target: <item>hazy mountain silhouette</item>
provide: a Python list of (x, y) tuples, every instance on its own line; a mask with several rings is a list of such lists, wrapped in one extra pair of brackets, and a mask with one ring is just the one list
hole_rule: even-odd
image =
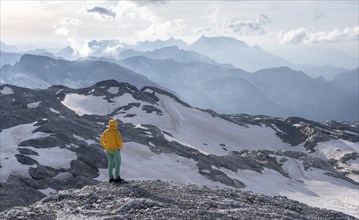
[(221, 63), (229, 63), (237, 67), (251, 72), (265, 68), (283, 66), (289, 66), (292, 64), (282, 58), (273, 55), (266, 52), (260, 47), (256, 45), (252, 47), (248, 46), (245, 42), (229, 37), (208, 37), (202, 36), (190, 46), (190, 49), (196, 51), (209, 57)]
[(123, 82), (127, 82), (140, 87), (147, 85), (157, 85), (146, 77), (121, 66), (117, 64), (101, 61), (69, 61), (58, 59), (56, 60), (48, 57), (24, 54), (21, 58), (20, 61), (13, 66), (5, 66), (1, 68), (2, 80), (5, 83), (22, 86), (30, 88), (46, 88), (51, 85), (55, 85), (60, 84), (70, 86), (76, 88), (87, 86), (102, 80), (109, 79), (116, 79)]

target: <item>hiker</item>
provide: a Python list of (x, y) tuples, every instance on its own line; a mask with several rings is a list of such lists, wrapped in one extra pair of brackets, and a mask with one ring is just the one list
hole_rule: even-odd
[[(109, 128), (104, 131), (101, 137), (101, 144), (106, 151), (106, 153), (108, 160), (108, 167), (109, 183), (114, 182), (116, 183), (124, 181), (124, 180), (120, 178), (120, 174), (121, 156), (120, 151), (123, 147), (123, 145), (122, 138), (120, 133), (117, 129), (117, 121), (112, 119), (108, 121)], [(113, 176), (113, 164), (115, 161), (115, 173)]]

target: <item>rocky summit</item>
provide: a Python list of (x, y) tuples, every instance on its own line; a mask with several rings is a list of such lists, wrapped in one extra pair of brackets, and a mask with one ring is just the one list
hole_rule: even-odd
[(301, 203), (278, 196), (271, 197), (233, 189), (222, 189), (211, 187), (189, 184), (183, 184), (158, 181), (133, 181), (117, 184), (103, 183), (92, 186), (86, 186), (81, 189), (75, 189), (65, 190), (49, 196), (36, 203), (26, 207), (15, 207), (4, 212), (0, 213), (0, 219), (35, 219), (39, 220), (64, 219), (104, 219), (109, 220), (132, 219), (327, 219), (356, 219), (342, 213), (324, 209), (314, 208)]

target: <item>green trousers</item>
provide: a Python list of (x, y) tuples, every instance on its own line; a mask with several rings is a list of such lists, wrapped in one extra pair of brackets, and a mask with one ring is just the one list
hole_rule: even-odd
[[(106, 153), (108, 160), (108, 174), (110, 179), (115, 177), (116, 180), (120, 175), (118, 174), (120, 174), (121, 156), (119, 149), (118, 151), (106, 152)], [(115, 175), (113, 175), (113, 170), (114, 164), (115, 162)]]

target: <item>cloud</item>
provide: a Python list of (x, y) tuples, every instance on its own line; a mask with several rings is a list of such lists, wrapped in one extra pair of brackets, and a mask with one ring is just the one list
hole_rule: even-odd
[(79, 26), (81, 23), (81, 21), (75, 18), (68, 17), (64, 17), (66, 18), (61, 19), (56, 23), (52, 26), (55, 30), (55, 35), (62, 36), (66, 36), (73, 35), (76, 33), (74, 33), (78, 25)]
[(78, 27), (82, 23), (79, 19), (68, 17), (64, 17), (66, 18), (61, 19), (52, 26), (55, 30), (55, 35), (62, 36), (66, 37), (67, 41), (69, 42), (71, 47), (74, 49), (75, 53), (74, 55), (77, 55), (81, 57), (85, 57), (91, 54), (91, 50), (88, 46), (88, 42), (84, 41), (82, 41), (76, 38), (76, 31)]
[(152, 40), (161, 39), (165, 39), (178, 33), (185, 27), (183, 20), (179, 19), (176, 20), (163, 22), (164, 21), (160, 21), (152, 22), (152, 23), (148, 28), (144, 30), (140, 30), (137, 34), (139, 38), (139, 40), (147, 40), (151, 39)]
[(234, 32), (239, 34), (241, 35), (260, 34), (266, 33), (265, 32), (262, 26), (270, 22), (270, 20), (267, 15), (261, 14), (255, 19), (257, 20), (249, 20), (243, 21), (239, 20), (229, 24), (229, 28), (231, 28)]
[(75, 38), (69, 37), (71, 38), (67, 38), (67, 39), (70, 44), (71, 48), (75, 51), (75, 54), (73, 55), (77, 55), (81, 57), (85, 57), (89, 56), (93, 52), (89, 46), (88, 45), (88, 41), (84, 41), (77, 39), (79, 38)]
[(166, 4), (166, 2), (170, 1), (168, 0), (133, 0), (133, 2), (139, 5), (146, 5), (150, 4), (159, 5)]
[(249, 35), (265, 34), (266, 32), (262, 25), (264, 25), (271, 22), (268, 16), (261, 14), (253, 20), (230, 20), (222, 19), (219, 15), (219, 10), (215, 9), (209, 16), (209, 24), (207, 27), (203, 27), (195, 29), (195, 31), (204, 34), (224, 35), (228, 34)]
[(353, 28), (335, 29), (329, 31), (311, 32), (304, 28), (300, 28), (295, 30), (291, 30), (287, 32), (282, 32), (278, 33), (278, 37), (282, 43), (288, 43), (295, 44), (299, 43), (312, 44), (325, 42), (329, 42), (329, 43), (346, 41), (357, 40), (359, 39), (359, 26)]
[[(138, 4), (131, 1), (120, 1), (113, 10), (118, 13), (116, 19), (118, 21), (126, 20), (127, 22), (130, 20), (133, 22), (132, 25), (135, 28), (134, 33), (140, 40), (149, 40), (164, 39), (169, 37), (174, 34), (178, 33), (185, 27), (184, 23), (182, 19), (164, 20), (159, 16), (149, 7), (145, 4)], [(137, 28), (135, 24), (139, 24)]]
[(109, 17), (111, 18), (115, 18), (116, 17), (116, 13), (111, 10), (104, 7), (98, 6), (96, 6), (92, 8), (88, 8), (86, 9), (87, 13), (95, 13), (95, 14), (100, 16), (100, 18), (105, 19)]

